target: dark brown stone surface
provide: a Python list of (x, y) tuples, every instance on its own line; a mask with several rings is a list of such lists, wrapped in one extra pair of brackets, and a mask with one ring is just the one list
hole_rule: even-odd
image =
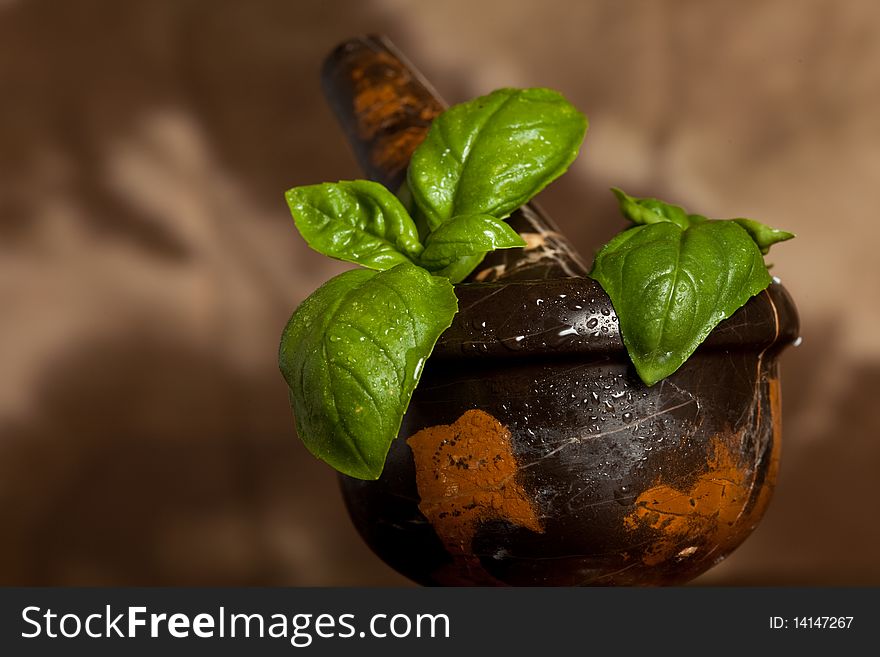
[[(651, 388), (642, 384), (625, 354), (610, 301), (594, 280), (582, 278), (462, 285), (457, 288), (461, 309), (429, 361), (379, 482), (340, 478), (349, 511), (363, 537), (385, 561), (418, 582), (440, 584), (576, 585), (675, 584), (690, 580), (723, 559), (750, 534), (765, 510), (776, 479), (780, 442), (777, 355), (798, 336), (797, 314), (784, 288), (774, 284), (721, 324), (680, 370)], [(501, 429), (465, 421), (474, 412), (484, 414)]]

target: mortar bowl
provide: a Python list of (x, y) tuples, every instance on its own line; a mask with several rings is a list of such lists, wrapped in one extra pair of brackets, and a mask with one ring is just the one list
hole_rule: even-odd
[(717, 327), (681, 369), (650, 388), (641, 383), (625, 351), (610, 300), (595, 280), (577, 277), (550, 280), (457, 285), (460, 311), (430, 357), (380, 479), (366, 482), (341, 475), (341, 487), (351, 519), (370, 548), (393, 568), (422, 585), (571, 586), (578, 585), (676, 585), (696, 577), (729, 555), (754, 529), (769, 504), (778, 469), (781, 433), (778, 355), (798, 334), (797, 310), (785, 289), (775, 282)]

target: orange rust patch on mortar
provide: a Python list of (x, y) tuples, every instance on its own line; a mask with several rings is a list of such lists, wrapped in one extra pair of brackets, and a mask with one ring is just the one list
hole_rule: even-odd
[(658, 484), (640, 495), (635, 502), (635, 510), (624, 519), (625, 527), (630, 530), (647, 527), (657, 531), (658, 535), (641, 559), (647, 565), (655, 565), (672, 558), (704, 558), (712, 553), (724, 555), (745, 539), (763, 515), (770, 501), (778, 472), (781, 444), (781, 400), (779, 378), (773, 377), (766, 381), (770, 418), (761, 417), (758, 407), (757, 431), (771, 422), (769, 461), (755, 501), (748, 512), (744, 511), (755, 491), (758, 464), (739, 464), (728, 446), (739, 443), (743, 437), (742, 432), (712, 440), (708, 471), (700, 476), (689, 490), (681, 491), (671, 486)]
[[(379, 66), (384, 67), (384, 76), (380, 78), (364, 68), (356, 67), (351, 74), (355, 83), (354, 112), (357, 122), (358, 137), (366, 142), (376, 141), (371, 145), (370, 158), (375, 166), (395, 174), (406, 167), (415, 148), (423, 141), (431, 122), (443, 109), (431, 96), (416, 96), (413, 90), (411, 73), (397, 60), (385, 52), (375, 53), (368, 68)], [(415, 124), (404, 130), (396, 129), (387, 134), (382, 133), (390, 125), (395, 126), (406, 114), (415, 120)]]
[(738, 523), (749, 496), (754, 473), (738, 464), (723, 440), (716, 438), (712, 440), (712, 455), (709, 460), (707, 472), (699, 476), (689, 490), (683, 491), (662, 483), (645, 491), (635, 500), (635, 508), (624, 520), (625, 528), (632, 530), (647, 527), (657, 531), (658, 535), (641, 558), (644, 564), (651, 566), (676, 557), (683, 558), (696, 554), (704, 545), (713, 547), (726, 544), (739, 533)]
[(526, 491), (515, 480), (518, 465), (512, 451), (509, 430), (487, 413), (475, 409), (465, 412), (454, 424), (429, 427), (418, 432), (406, 440), (414, 454), (417, 486), (420, 497), (419, 509), (429, 521), (446, 548), (453, 557), (470, 555), (472, 540), (481, 522), (492, 519), (502, 519), (536, 532), (544, 531)]

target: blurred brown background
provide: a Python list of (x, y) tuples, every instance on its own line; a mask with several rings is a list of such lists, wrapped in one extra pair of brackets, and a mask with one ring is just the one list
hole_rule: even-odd
[(319, 62), (339, 40), (365, 32), (387, 33), (451, 103), (506, 85), (557, 87), (590, 116), (591, 126), (580, 158), (570, 173), (541, 195), (541, 201), (587, 257), (622, 226), (606, 188), (617, 184), (632, 193), (661, 196), (711, 216), (749, 216), (799, 233), (798, 239), (774, 249), (771, 261), (801, 308), (803, 345), (784, 355), (784, 454), (777, 494), (760, 528), (731, 558), (698, 581), (707, 584), (880, 584), (880, 530), (874, 496), (880, 461), (880, 305), (876, 200), (880, 164), (880, 4), (867, 0), (509, 2), (382, 0), (363, 2), (140, 0), (0, 0), (0, 571), (2, 584), (196, 584), (395, 585), (407, 583), (369, 553), (347, 521), (332, 471), (310, 457), (297, 441), (276, 359), (277, 340), (290, 311), (310, 292), (345, 266), (309, 252), (294, 230), (281, 193), (292, 185), (354, 177), (360, 174), (318, 90)]

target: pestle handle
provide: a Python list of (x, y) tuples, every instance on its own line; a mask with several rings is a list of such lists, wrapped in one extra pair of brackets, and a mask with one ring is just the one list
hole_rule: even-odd
[[(370, 179), (380, 182), (393, 191), (398, 190), (405, 179), (407, 166), (414, 150), (423, 141), (433, 120), (446, 106), (422, 75), (402, 56), (386, 38), (379, 36), (365, 36), (346, 41), (333, 50), (323, 64), (322, 83), (325, 96), (345, 132), (360, 165)], [(587, 275), (587, 267), (569, 243), (552, 222), (533, 202), (512, 213), (507, 222), (526, 240), (526, 247), (501, 250), (488, 254), (467, 281), (515, 280), (535, 280)]]

